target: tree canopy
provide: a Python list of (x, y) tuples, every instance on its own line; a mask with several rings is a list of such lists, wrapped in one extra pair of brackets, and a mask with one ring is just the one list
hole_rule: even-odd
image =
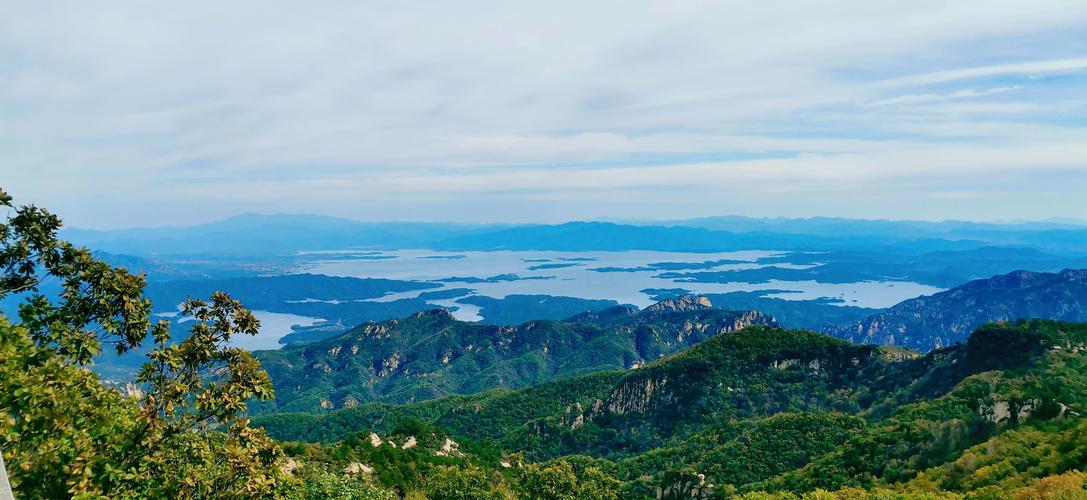
[[(13, 295), (22, 299), (17, 320), (0, 317), (0, 441), (15, 493), (28, 498), (97, 497), (123, 498), (269, 495), (290, 482), (277, 465), (283, 451), (260, 429), (250, 428), (243, 415), (249, 398), (271, 399), (273, 392), (267, 376), (248, 352), (227, 346), (232, 335), (256, 334), (260, 325), (251, 312), (224, 293), (214, 293), (209, 300), (189, 300), (182, 305), (182, 313), (194, 319), (188, 338), (175, 342), (166, 322), (151, 322), (151, 304), (142, 294), (146, 277), (111, 266), (56, 236), (62, 224), (57, 216), (32, 205), (16, 206), (8, 193), (0, 190), (0, 206), (9, 213), (0, 227), (0, 299)], [(136, 398), (106, 385), (87, 367), (107, 344), (122, 353), (141, 345), (149, 338), (155, 345), (137, 378)], [(60, 292), (52, 295), (39, 290), (46, 279), (60, 284)]]

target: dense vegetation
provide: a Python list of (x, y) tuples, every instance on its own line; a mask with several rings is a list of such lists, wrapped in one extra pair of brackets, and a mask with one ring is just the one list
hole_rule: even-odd
[[(256, 334), (258, 324), (252, 314), (224, 293), (214, 293), (210, 301), (190, 300), (181, 307), (194, 319), (188, 339), (173, 342), (167, 325), (150, 323), (151, 302), (142, 297), (143, 277), (105, 264), (87, 252), (55, 238), (60, 222), (54, 215), (33, 206), (14, 207), (10, 196), (0, 190), (0, 203), (11, 216), (0, 227), (0, 296), (17, 294), (25, 297), (16, 323), (0, 316), (0, 443), (15, 491), (25, 498), (101, 497), (130, 498), (184, 496), (257, 496), (269, 494), (288, 484), (276, 466), (282, 451), (259, 429), (249, 428), (247, 419), (239, 418), (250, 398), (271, 398), (271, 383), (249, 352), (224, 347), (232, 335)], [(105, 385), (86, 367), (107, 344), (122, 352), (140, 345), (148, 338), (155, 346), (136, 379), (143, 389), (128, 397)], [(47, 278), (61, 283), (61, 293), (51, 297), (39, 292), (39, 284)]]
[[(439, 432), (426, 424), (405, 421), (392, 436), (410, 435), (412, 445), (363, 448), (359, 439), (347, 439), (335, 450), (287, 442), (292, 456), (306, 456), (306, 464), (284, 456), (283, 448), (242, 416), (251, 402), (273, 397), (272, 385), (256, 359), (245, 350), (226, 347), (233, 335), (255, 335), (260, 323), (241, 303), (218, 291), (208, 301), (189, 299), (180, 304), (181, 313), (192, 319), (187, 336), (174, 338), (168, 322), (151, 323), (152, 303), (143, 296), (145, 278), (108, 264), (87, 251), (56, 238), (60, 219), (34, 206), (14, 206), (8, 194), (0, 190), (0, 205), (10, 213), (0, 227), (0, 297), (21, 299), (17, 322), (0, 315), (0, 446), (7, 469), (0, 472), (19, 498), (320, 498), (393, 499), (405, 494), (438, 498), (503, 498), (552, 492), (589, 498), (616, 498), (618, 482), (595, 468), (522, 464), (503, 475), (494, 470), (499, 451), (490, 445), (444, 441), (442, 450), (432, 450)], [(151, 345), (137, 379), (122, 390), (106, 384), (88, 368), (106, 345), (120, 353)], [(372, 469), (357, 462), (343, 470), (336, 461), (360, 457), (383, 467), (380, 476), (370, 477)], [(55, 285), (46, 291), (43, 282)]]
[[(0, 226), (0, 299), (19, 300), (17, 317), (0, 317), (0, 446), (15, 493), (21, 498), (319, 498), (414, 499), (525, 498), (555, 499), (678, 498), (1085, 498), (1087, 489), (1087, 325), (1031, 319), (983, 325), (961, 343), (922, 355), (901, 348), (858, 345), (809, 331), (778, 328), (758, 314), (717, 311), (703, 298), (677, 297), (643, 310), (618, 307), (511, 327), (476, 325), (474, 330), (438, 311), (361, 328), (353, 334), (313, 344), (279, 360), (287, 367), (302, 360), (326, 363), (307, 384), (329, 372), (340, 353), (388, 347), (392, 329), (410, 325), (391, 345), (408, 336), (427, 358), (369, 365), (381, 379), (401, 375), (388, 394), (419, 389), (418, 379), (445, 377), (472, 392), (401, 404), (357, 401), (352, 407), (324, 413), (279, 413), (248, 421), (248, 410), (273, 396), (273, 383), (255, 355), (227, 346), (232, 336), (256, 334), (259, 324), (251, 312), (225, 293), (207, 290), (210, 300), (184, 300), (181, 313), (192, 318), (185, 333), (151, 320), (152, 304), (143, 294), (145, 279), (56, 238), (60, 220), (35, 206), (17, 206), (0, 190), (0, 203), (10, 215)], [(118, 353), (139, 350), (147, 357), (134, 382), (121, 391), (88, 369), (108, 346)], [(527, 387), (471, 391), (479, 372), (493, 377), (522, 376)], [(343, 381), (364, 373), (345, 369)], [(478, 354), (508, 348), (502, 356)]]
[(773, 492), (774, 498), (825, 490), (848, 495), (955, 497), (962, 494), (1005, 497), (1018, 490), (1027, 497), (1049, 487), (1083, 492), (1083, 476), (1075, 472), (1087, 466), (1087, 435), (1082, 415), (1087, 403), (1087, 326), (1046, 321), (1031, 321), (980, 328), (966, 343), (920, 356), (903, 350), (854, 345), (815, 333), (755, 327), (715, 337), (640, 369), (576, 377), (515, 391), (499, 391), (400, 405), (366, 405), (322, 415), (273, 415), (255, 420), (276, 437), (334, 444), (362, 429), (388, 432), (404, 421), (422, 421), (460, 440), (492, 444), (510, 457), (594, 467), (622, 482), (625, 496), (709, 496)]
[(646, 363), (720, 333), (729, 332), (751, 324), (772, 324), (772, 320), (755, 313), (741, 313), (718, 310), (704, 305), (692, 310), (672, 312), (650, 308), (643, 312), (623, 307), (577, 316), (568, 321), (534, 321), (511, 327), (457, 321), (445, 310), (424, 311), (403, 319), (361, 325), (344, 335), (309, 344), (256, 353), (271, 376), (277, 392), (276, 401), (259, 406), (259, 411), (313, 411), (354, 406), (372, 401), (399, 402), (419, 401), (454, 394), (466, 394), (497, 388), (520, 388), (561, 377), (609, 369), (622, 369)]

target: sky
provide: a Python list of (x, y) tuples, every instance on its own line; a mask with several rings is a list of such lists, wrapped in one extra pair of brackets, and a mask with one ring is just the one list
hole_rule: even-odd
[(551, 222), (580, 219), (671, 219), (716, 215), (997, 220), (1087, 218), (1087, 5), (1082, 1), (833, 1), (364, 2), (360, 1), (0, 2), (0, 123), (0, 185), (20, 201), (49, 207), (71, 226), (98, 228), (196, 224), (244, 212), (325, 214), (364, 220)]

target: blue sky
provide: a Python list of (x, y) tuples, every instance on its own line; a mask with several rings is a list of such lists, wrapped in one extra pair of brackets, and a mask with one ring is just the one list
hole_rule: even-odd
[(1003, 220), (1087, 216), (1087, 8), (1082, 1), (1003, 2), (963, 0), (899, 2), (545, 2), (533, 5), (511, 2), (174, 2), (110, 2), (108, 9), (86, 2), (35, 2), (16, 5), (0, 22), (0, 183), (18, 198), (54, 208), (72, 225), (103, 228), (204, 222), (247, 211), (319, 213), (368, 220), (559, 221), (574, 219), (665, 219), (717, 215)]

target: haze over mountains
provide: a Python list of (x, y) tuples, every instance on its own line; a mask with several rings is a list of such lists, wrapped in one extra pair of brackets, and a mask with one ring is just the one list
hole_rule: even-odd
[(797, 219), (762, 219), (739, 217), (724, 217), (630, 224), (603, 222), (571, 222), (553, 225), (471, 224), (431, 222), (364, 222), (318, 215), (272, 215), (244, 214), (216, 222), (186, 227), (148, 228), (103, 231), (66, 228), (61, 234), (76, 243), (107, 252), (137, 254), (182, 254), (255, 252), (266, 253), (369, 247), (382, 249), (421, 248), (464, 250), (522, 249), (533, 250), (632, 250), (713, 251), (741, 249), (794, 249), (813, 250), (880, 246), (908, 240), (931, 250), (978, 247), (988, 245), (1030, 246), (1072, 251), (1087, 238), (1087, 223), (1025, 222), (1001, 224), (958, 221), (935, 222), (866, 220), (831, 218)]
[(97, 2), (5, 2), (0, 27), (0, 498), (380, 500), (1087, 500), (1087, 7), (1084, 0), (649, 2)]
[[(967, 316), (965, 299), (945, 305), (940, 294), (924, 302), (927, 316), (947, 315), (939, 322), (903, 312), (919, 308), (906, 303), (882, 310), (904, 300), (1022, 269), (1040, 273), (1087, 268), (1087, 227), (1072, 221), (997, 223), (858, 220), (836, 218), (762, 219), (732, 216), (629, 224), (586, 222), (546, 225), (362, 222), (324, 216), (247, 214), (199, 226), (108, 231), (64, 230), (63, 235), (96, 250), (108, 260), (149, 274), (149, 294), (163, 315), (188, 296), (226, 288), (259, 312), (296, 315), (299, 327), (275, 333), (283, 343), (311, 342), (334, 336), (365, 322), (400, 318), (437, 307), (449, 308), (459, 318), (512, 326), (539, 319), (560, 320), (583, 311), (597, 311), (638, 298), (640, 304), (686, 295), (706, 295), (718, 308), (762, 311), (788, 326), (820, 330), (857, 341), (904, 345), (923, 351), (956, 342), (985, 321), (1033, 316), (1073, 320), (1081, 309), (1077, 298), (1053, 297), (1052, 308), (1013, 301)], [(657, 259), (633, 265), (609, 265), (601, 252), (612, 256), (661, 251)], [(497, 268), (497, 255), (516, 255), (512, 267)], [(757, 257), (729, 257), (733, 251), (770, 251)], [(879, 288), (893, 300), (871, 301)], [(462, 262), (477, 262), (461, 275)]]
[[(254, 351), (275, 389), (275, 400), (250, 403), (254, 422), (281, 440), (310, 442), (290, 445), (291, 461), (329, 463), (395, 489), (420, 484), (434, 461), (501, 471), (519, 460), (573, 465), (572, 474), (604, 474), (619, 481), (625, 498), (702, 498), (742, 491), (801, 491), (877, 484), (863, 479), (872, 476), (907, 492), (930, 480), (949, 491), (1013, 487), (1012, 479), (988, 480), (962, 463), (976, 449), (1005, 448), (1026, 439), (1043, 461), (1078, 449), (1087, 402), (1082, 399), (1082, 326), (1058, 321), (1087, 323), (1087, 228), (1071, 222), (995, 224), (723, 217), (647, 224), (577, 222), (555, 225), (473, 225), (434, 223), (365, 223), (325, 217), (245, 215), (202, 226), (120, 231), (65, 231), (106, 261), (148, 274), (146, 294), (179, 341), (187, 337), (187, 319), (175, 315), (179, 302), (226, 289), (267, 320), (281, 314), (300, 323), (288, 330), (261, 332), (278, 349)], [(147, 345), (122, 356), (103, 354), (93, 366), (117, 385), (131, 378)], [(1030, 484), (1042, 473), (1015, 463), (1014, 485)], [(1056, 474), (1075, 466), (1053, 466)]]
[[(635, 368), (714, 336), (725, 335), (751, 325), (778, 326), (776, 318), (757, 311), (727, 311), (715, 308), (709, 297), (678, 296), (641, 310), (624, 305), (580, 314), (561, 321), (534, 321), (510, 327), (495, 327), (457, 321), (445, 310), (420, 312), (406, 319), (366, 324), (329, 339), (258, 354), (277, 385), (277, 411), (312, 411), (353, 406), (372, 401), (405, 402), (498, 388), (518, 388), (572, 374), (603, 370)], [(972, 282), (936, 295), (912, 299), (853, 323), (821, 324), (824, 332), (856, 343), (906, 347), (922, 353), (966, 341), (969, 334), (984, 324), (1042, 317), (1071, 322), (1087, 322), (1087, 270), (1066, 270), (1059, 273), (1034, 273), (1021, 271)]]
[[(68, 231), (107, 262), (148, 274), (144, 293), (177, 342), (190, 340), (192, 318), (178, 316), (180, 302), (226, 289), (275, 329), (258, 333), (264, 350), (248, 347), (266, 371), (276, 399), (247, 404), (254, 423), (285, 444), (285, 467), (330, 467), (343, 480), (406, 493), (436, 480), (436, 470), (489, 473), (495, 488), (527, 489), (535, 466), (569, 471), (571, 491), (611, 484), (607, 498), (711, 498), (747, 492), (807, 493), (818, 488), (891, 488), (901, 495), (1015, 492), (1053, 481), (1080, 481), (1087, 455), (1085, 333), (1087, 321), (1087, 228), (1061, 222), (998, 224), (724, 218), (656, 225), (574, 222), (557, 225), (477, 225), (356, 222), (312, 216), (245, 216), (199, 227), (109, 232)], [(152, 346), (145, 342), (123, 355), (102, 353), (92, 366), (111, 387), (127, 387)], [(40, 291), (56, 296), (61, 282), (43, 280)], [(10, 315), (25, 297), (16, 294), (2, 303)]]

